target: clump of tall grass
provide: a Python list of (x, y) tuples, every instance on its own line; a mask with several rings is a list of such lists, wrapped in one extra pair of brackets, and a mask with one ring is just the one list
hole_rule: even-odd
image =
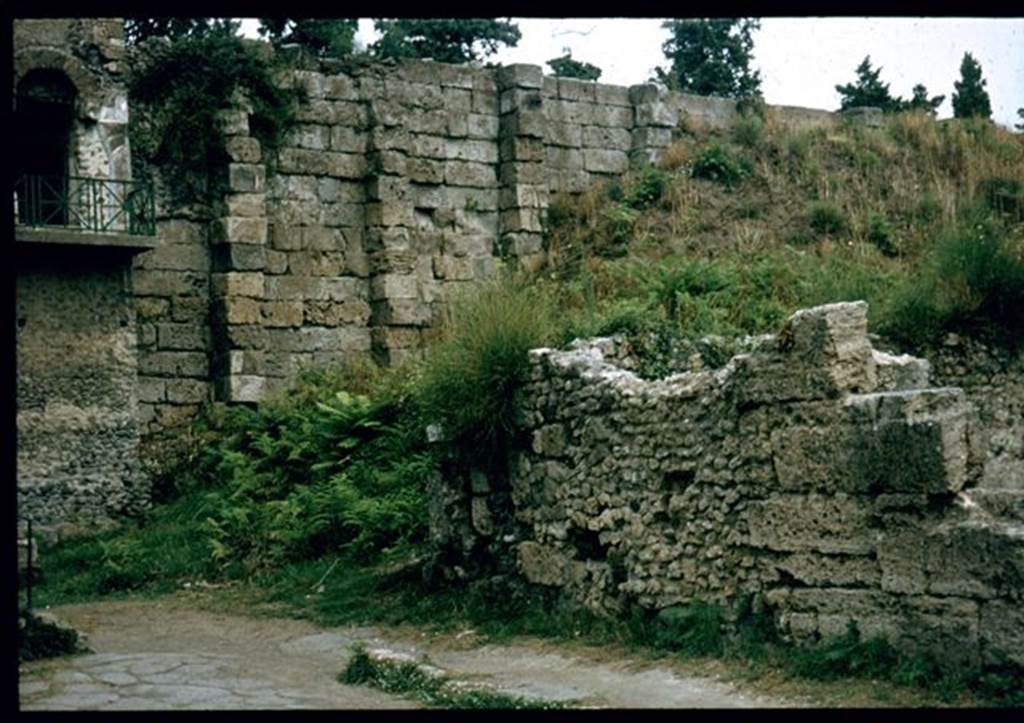
[(529, 350), (549, 343), (556, 334), (551, 297), (542, 285), (528, 283), (523, 279), (504, 273), (498, 279), (476, 286), (454, 302), (445, 339), (429, 353), (418, 389), (418, 399), (425, 416), (440, 422), (449, 436), (464, 440), (469, 448), (491, 449), (513, 429), (515, 413), (515, 394), (527, 371)]

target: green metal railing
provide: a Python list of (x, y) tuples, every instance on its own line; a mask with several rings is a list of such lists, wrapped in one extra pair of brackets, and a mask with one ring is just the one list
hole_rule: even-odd
[(154, 197), (151, 186), (138, 182), (71, 176), (26, 175), (19, 177), (15, 185), (15, 217), (17, 223), (37, 227), (59, 227), (101, 233), (122, 233), (151, 236), (156, 234)]

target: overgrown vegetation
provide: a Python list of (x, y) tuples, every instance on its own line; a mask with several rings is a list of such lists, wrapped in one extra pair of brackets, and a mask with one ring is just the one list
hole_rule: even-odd
[[(796, 308), (834, 301), (867, 299), (872, 330), (913, 351), (937, 343), (950, 330), (1013, 346), (1022, 340), (1021, 270), (1024, 266), (1024, 145), (1020, 138), (980, 120), (935, 123), (926, 112), (892, 114), (881, 129), (846, 123), (832, 128), (790, 128), (770, 114), (742, 113), (728, 133), (693, 127), (662, 155), (657, 200), (640, 207), (627, 203), (652, 170), (636, 170), (608, 186), (553, 200), (548, 215), (548, 250), (554, 260), (562, 308), (577, 311), (573, 333), (629, 333), (640, 349), (670, 348), (678, 337), (771, 333)], [(687, 274), (710, 280), (706, 287), (686, 286)]]
[(279, 146), (293, 121), (297, 102), (302, 98), (300, 89), (283, 89), (274, 80), (276, 65), (255, 44), (226, 33), (208, 33), (196, 36), (190, 35), (166, 43), (154, 42), (147, 45), (130, 73), (129, 87), (132, 109), (130, 131), (133, 154), (138, 160), (157, 163), (164, 169), (171, 202), (177, 204), (208, 200), (217, 196), (223, 185), (222, 175), (228, 162), (222, 112), (230, 108), (240, 95), (250, 104), (249, 131), (260, 143), (267, 160)]
[(78, 634), (74, 630), (58, 625), (27, 611), (20, 614), (18, 618), (18, 661), (31, 661), (69, 655), (80, 651), (81, 646)]
[(469, 687), (459, 681), (451, 680), (442, 674), (430, 675), (422, 666), (410, 661), (379, 660), (372, 658), (362, 643), (353, 644), (349, 662), (338, 678), (339, 682), (352, 685), (369, 685), (390, 693), (409, 696), (419, 700), (429, 706), (450, 709), (554, 709), (565, 708), (563, 704), (531, 699), (505, 694), (483, 686)]

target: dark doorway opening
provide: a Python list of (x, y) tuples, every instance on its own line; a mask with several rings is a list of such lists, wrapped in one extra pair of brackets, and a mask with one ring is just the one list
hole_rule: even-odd
[(15, 102), (15, 138), (13, 144), (14, 165), (18, 208), (18, 222), (33, 225), (68, 225), (68, 185), (70, 142), (74, 113), (76, 89), (64, 73), (49, 69), (36, 69), (26, 74), (18, 84)]

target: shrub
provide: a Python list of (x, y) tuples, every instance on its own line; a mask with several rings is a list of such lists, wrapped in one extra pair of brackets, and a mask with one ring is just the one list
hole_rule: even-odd
[(808, 214), (808, 226), (818, 234), (838, 237), (846, 234), (849, 229), (847, 220), (840, 209), (834, 205), (822, 202), (812, 205)]
[(268, 156), (280, 145), (294, 118), (295, 108), (303, 92), (279, 88), (273, 77), (275, 68), (256, 48), (239, 37), (224, 35), (212, 35), (203, 37), (185, 37), (166, 45), (153, 45), (131, 74), (129, 88), (132, 104), (131, 143), (138, 157), (164, 164), (173, 201), (178, 204), (216, 197), (217, 174), (228, 160), (220, 113), (231, 105), (236, 92), (243, 93), (253, 106), (249, 118), (251, 132)]
[(732, 136), (734, 141), (738, 144), (752, 148), (756, 147), (762, 141), (764, 133), (764, 120), (756, 114), (750, 113), (739, 115), (732, 128)]
[(24, 612), (18, 616), (18, 644), (20, 661), (31, 661), (69, 655), (80, 651), (82, 648), (77, 631), (44, 619), (30, 612)]
[(1024, 335), (1024, 241), (978, 208), (967, 212), (960, 222), (937, 241), (918, 274), (908, 278), (895, 292), (882, 324), (883, 331), (914, 346), (919, 346), (934, 342), (940, 332), (955, 328), (969, 332), (983, 329), (994, 334), (995, 341), (1015, 346)]
[(639, 174), (624, 200), (627, 205), (635, 210), (643, 210), (651, 207), (661, 199), (667, 185), (668, 177), (665, 172), (651, 165), (646, 165), (640, 170)]
[(883, 215), (873, 212), (868, 215), (867, 221), (866, 238), (871, 243), (881, 252), (887, 256), (894, 256), (898, 255), (898, 251), (891, 226), (887, 220)]
[(730, 188), (734, 186), (746, 175), (747, 171), (740, 162), (736, 159), (726, 150), (716, 143), (712, 143), (699, 152), (692, 162), (690, 173), (691, 177), (710, 180)]
[(988, 208), (998, 213), (1003, 214), (1013, 221), (1024, 221), (1024, 183), (1016, 179), (995, 177), (984, 179), (978, 183), (976, 194), (984, 200)]

